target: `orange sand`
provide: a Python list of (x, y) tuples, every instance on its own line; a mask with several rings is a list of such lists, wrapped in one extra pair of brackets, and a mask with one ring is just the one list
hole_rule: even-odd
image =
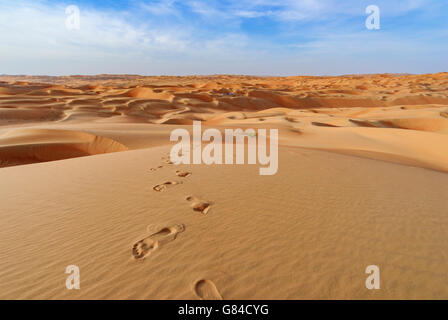
[[(138, 76), (0, 77), (0, 299), (379, 299), (448, 298), (448, 262), (446, 254), (448, 220), (446, 188), (448, 181), (448, 73), (422, 75), (372, 75), (329, 77), (260, 77), (240, 76), (142, 77)], [(204, 128), (279, 128), (279, 170), (275, 176), (259, 176), (258, 165), (172, 165), (168, 157), (171, 146), (169, 135), (174, 128), (190, 128), (193, 120), (201, 120)], [(66, 290), (65, 267), (76, 264), (81, 269), (81, 290)], [(367, 290), (365, 286), (367, 265), (379, 265), (381, 272), (381, 290)]]

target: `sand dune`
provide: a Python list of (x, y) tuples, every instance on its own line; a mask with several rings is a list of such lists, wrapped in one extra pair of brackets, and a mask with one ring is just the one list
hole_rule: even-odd
[[(71, 76), (67, 77), (1, 76), (0, 84), (0, 299), (335, 299), (448, 298), (446, 246), (448, 239), (447, 226), (448, 142), (448, 73), (429, 75), (370, 75), (331, 77), (269, 77), (235, 76), (145, 77), (132, 75)], [(179, 127), (192, 131), (192, 121), (202, 121), (203, 128), (215, 128), (223, 132), (228, 128), (279, 129), (279, 167), (276, 176), (260, 176), (255, 165), (174, 165), (169, 158), (171, 131)], [(381, 267), (381, 290), (365, 289), (365, 268), (372, 264)], [(81, 272), (81, 290), (66, 290), (67, 265), (78, 265)]]
[(129, 148), (111, 139), (86, 133), (67, 130), (39, 129), (13, 129), (0, 136), (0, 166), (14, 165), (59, 160), (91, 155), (114, 152), (124, 151)]

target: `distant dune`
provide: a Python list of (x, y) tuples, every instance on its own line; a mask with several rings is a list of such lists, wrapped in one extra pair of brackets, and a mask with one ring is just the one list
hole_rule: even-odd
[[(335, 77), (265, 77), (224, 75), (176, 77), (148, 77), (132, 75), (66, 76), (0, 76), (0, 298), (97, 299), (386, 299), (397, 298), (448, 299), (446, 249), (448, 224), (446, 187), (448, 182), (448, 73), (420, 75), (355, 75)], [(191, 129), (192, 121), (202, 121), (203, 128), (279, 128), (279, 168), (275, 176), (260, 176), (256, 165), (173, 165), (169, 159), (171, 130), (178, 128)], [(382, 289), (370, 291), (364, 287), (367, 265), (379, 265), (382, 277)], [(81, 269), (81, 290), (66, 290), (65, 267), (75, 264)]]

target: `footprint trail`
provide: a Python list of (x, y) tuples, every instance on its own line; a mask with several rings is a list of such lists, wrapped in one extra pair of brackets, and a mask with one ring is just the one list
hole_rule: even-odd
[(179, 224), (169, 227), (163, 227), (158, 231), (134, 243), (132, 250), (132, 254), (135, 260), (139, 260), (145, 258), (160, 247), (176, 239), (178, 234), (185, 231), (185, 225), (181, 224)]
[(213, 281), (205, 279), (201, 279), (196, 282), (194, 286), (194, 290), (197, 297), (203, 300), (221, 300), (223, 299), (216, 286)]
[(207, 201), (200, 200), (199, 198), (192, 196), (188, 196), (187, 195), (186, 200), (191, 203), (191, 206), (193, 210), (197, 212), (201, 212), (203, 214), (207, 214), (211, 208), (211, 203)]

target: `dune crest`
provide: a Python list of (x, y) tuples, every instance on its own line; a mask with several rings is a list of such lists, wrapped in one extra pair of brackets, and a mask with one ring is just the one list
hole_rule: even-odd
[(111, 139), (82, 132), (65, 130), (43, 129), (14, 129), (0, 136), (0, 165), (4, 166), (42, 162), (67, 159), (71, 158), (122, 151), (128, 150), (127, 147)]
[[(6, 299), (365, 299), (448, 299), (446, 247), (448, 222), (446, 188), (448, 184), (448, 72), (429, 75), (352, 75), (333, 77), (190, 76), (186, 77), (119, 75), (48, 77), (44, 76), (0, 76), (0, 299)], [(264, 137), (259, 129), (278, 129), (278, 170), (271, 176), (260, 176), (259, 165), (174, 164), (170, 157), (171, 149), (170, 135), (174, 129), (192, 130), (192, 121), (201, 121), (202, 130), (213, 128), (224, 134), (226, 129), (253, 129), (239, 134), (256, 138)], [(376, 264), (381, 270), (381, 290), (366, 290), (366, 268)], [(81, 290), (68, 290), (65, 285), (66, 267), (78, 265), (81, 275)]]

